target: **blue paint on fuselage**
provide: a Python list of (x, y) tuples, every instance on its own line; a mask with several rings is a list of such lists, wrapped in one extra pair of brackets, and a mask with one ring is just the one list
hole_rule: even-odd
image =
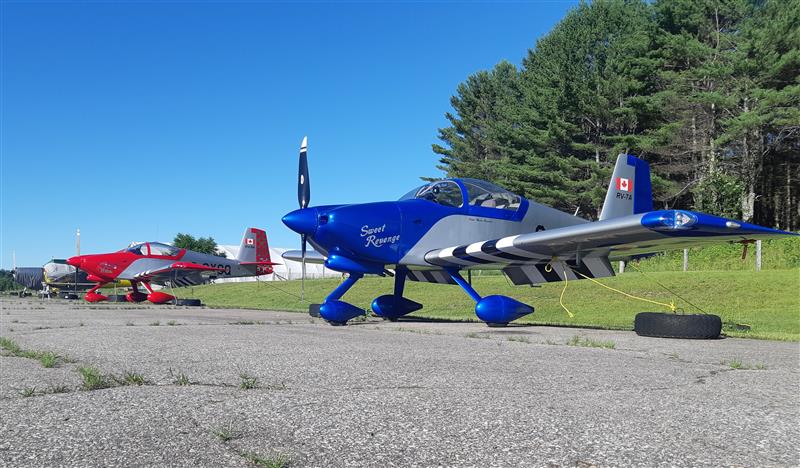
[(349, 262), (342, 261), (342, 257), (364, 264), (364, 269), (373, 269), (375, 264), (390, 265), (396, 264), (442, 219), (452, 216), (469, 216), (518, 223), (524, 219), (530, 205), (529, 201), (521, 197), (519, 208), (513, 210), (469, 205), (467, 189), (459, 179), (452, 179), (461, 188), (463, 204), (458, 207), (445, 206), (425, 199), (414, 199), (347, 205), (320, 206), (296, 210), (283, 217), (283, 222), (292, 230), (309, 236), (313, 243), (323, 248), (329, 257), (336, 254), (340, 260), (326, 265), (339, 271)]

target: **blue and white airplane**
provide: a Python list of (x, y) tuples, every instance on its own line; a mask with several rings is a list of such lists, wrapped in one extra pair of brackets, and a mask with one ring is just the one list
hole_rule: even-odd
[[(301, 146), (298, 192), (300, 208), (282, 217), (284, 224), (301, 235), (303, 250), (286, 252), (283, 258), (322, 263), (328, 268), (348, 274), (347, 279), (329, 295), (319, 307), (319, 314), (331, 324), (340, 325), (364, 313), (362, 309), (340, 299), (365, 274), (383, 275), (394, 269), (394, 293), (377, 297), (370, 306), (377, 315), (392, 320), (422, 308), (420, 304), (402, 296), (406, 279), (436, 283), (457, 284), (476, 302), (475, 315), (491, 326), (501, 326), (533, 312), (533, 307), (506, 296), (497, 295), (481, 296), (462, 276), (461, 271), (471, 269), (501, 269), (516, 286), (548, 282), (614, 276), (611, 261), (636, 259), (653, 253), (721, 242), (747, 243), (756, 240), (797, 234), (686, 210), (653, 210), (649, 164), (631, 155), (619, 155), (599, 219), (593, 222), (526, 199), (486, 181), (464, 178), (435, 181), (412, 190), (397, 201), (309, 207), (310, 193), (307, 159), (307, 141), (305, 137)], [(306, 255), (306, 240), (317, 251)]]

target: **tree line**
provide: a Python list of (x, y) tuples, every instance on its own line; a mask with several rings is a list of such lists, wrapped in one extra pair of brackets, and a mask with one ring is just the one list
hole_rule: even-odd
[(519, 67), (503, 60), (492, 69), (476, 72), (459, 85), (451, 101), (453, 111), (445, 114), (451, 125), (438, 131), (442, 144), (433, 144), (433, 151), (441, 156), (439, 167), (450, 177), (475, 177), (490, 180), (535, 200), (590, 218), (597, 218), (617, 153), (635, 154), (651, 163), (655, 208), (688, 208), (790, 230), (800, 229), (800, 0), (598, 0), (578, 5), (530, 49)]

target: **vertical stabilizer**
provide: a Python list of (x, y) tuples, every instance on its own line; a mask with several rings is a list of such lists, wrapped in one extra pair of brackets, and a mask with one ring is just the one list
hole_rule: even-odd
[(265, 231), (257, 228), (247, 228), (244, 234), (237, 258), (237, 260), (243, 263), (256, 263), (271, 262), (267, 238)]
[(614, 171), (611, 178), (606, 196), (599, 219), (602, 220), (652, 211), (653, 207), (649, 164), (643, 160), (630, 155), (620, 154), (617, 159)]

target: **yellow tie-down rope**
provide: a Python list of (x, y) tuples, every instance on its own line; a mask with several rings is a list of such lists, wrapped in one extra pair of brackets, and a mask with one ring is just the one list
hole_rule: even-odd
[[(570, 268), (573, 273), (591, 281), (596, 284), (630, 298), (647, 302), (663, 306), (669, 308), (671, 312), (675, 312), (678, 309), (673, 300), (669, 304), (633, 295), (606, 285), (596, 280)], [(568, 285), (568, 277), (566, 269), (567, 267), (566, 262), (560, 262), (562, 266), (562, 271), (564, 278), (564, 287), (562, 290), (559, 301), (562, 308), (566, 311), (570, 318), (574, 318), (574, 314), (567, 308), (563, 301), (563, 297)], [(545, 267), (545, 272), (551, 272), (553, 269), (552, 263), (548, 263)]]

